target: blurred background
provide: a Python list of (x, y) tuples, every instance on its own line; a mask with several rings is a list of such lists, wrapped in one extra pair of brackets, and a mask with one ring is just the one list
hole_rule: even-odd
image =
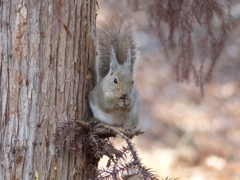
[[(199, 89), (193, 81), (186, 83), (178, 83), (172, 68), (176, 58), (176, 52), (169, 51), (170, 56), (167, 58), (162, 46), (153, 29), (149, 28), (148, 18), (146, 12), (148, 5), (148, 1), (143, 0), (139, 0), (138, 9), (137, 11), (133, 0), (98, 0), (99, 6), (97, 21), (107, 20), (107, 16), (113, 12), (123, 14), (130, 20), (135, 21), (135, 37), (138, 48), (138, 60), (136, 66), (135, 82), (141, 98), (141, 104), (139, 128), (144, 129), (145, 133), (133, 139), (143, 163), (154, 171), (161, 178), (171, 177), (186, 180), (240, 180), (240, 24), (239, 19), (235, 24), (231, 32), (225, 47), (216, 66), (212, 79), (205, 87), (205, 96), (202, 97)], [(236, 20), (240, 18), (240, 4), (239, 0), (233, 0), (232, 13)], [(118, 138), (113, 140), (119, 147), (125, 142)], [(100, 166), (106, 166), (107, 159), (103, 158), (100, 163)]]

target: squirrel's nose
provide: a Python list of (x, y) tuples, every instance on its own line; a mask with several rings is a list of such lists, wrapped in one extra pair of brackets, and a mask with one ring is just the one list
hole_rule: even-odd
[(127, 94), (123, 93), (121, 97), (124, 98), (128, 97), (127, 96)]

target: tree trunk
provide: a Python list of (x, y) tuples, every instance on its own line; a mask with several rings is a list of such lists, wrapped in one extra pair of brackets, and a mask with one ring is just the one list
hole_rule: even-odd
[(96, 173), (97, 161), (90, 157), (88, 147), (83, 144), (83, 169), (79, 170), (75, 168), (75, 161), (74, 154), (69, 153), (68, 149), (64, 147), (63, 154), (57, 158), (54, 151), (53, 140), (53, 135), (57, 122), (66, 121), (73, 119), (87, 120), (90, 116), (87, 98), (89, 92), (93, 86), (94, 82), (95, 40), (95, 34), (96, 0), (71, 0), (67, 1), (61, 0), (0, 0), (0, 118), (0, 180), (22, 180), (35, 179), (39, 180), (48, 179), (54, 180), (83, 179), (96, 179)]

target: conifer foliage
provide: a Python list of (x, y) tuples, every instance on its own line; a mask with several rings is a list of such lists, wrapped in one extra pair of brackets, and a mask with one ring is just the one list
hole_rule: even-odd
[[(149, 23), (155, 30), (166, 51), (170, 48), (177, 47), (178, 53), (175, 64), (173, 69), (176, 74), (177, 80), (182, 82), (189, 81), (191, 74), (193, 75), (197, 86), (199, 86), (203, 95), (204, 93), (204, 86), (205, 82), (209, 81), (213, 72), (213, 70), (227, 39), (230, 28), (233, 23), (233, 19), (230, 13), (231, 4), (230, 0), (160, 0), (154, 0), (152, 4), (149, 5), (147, 12), (149, 16)], [(202, 31), (202, 33), (196, 43), (193, 39), (193, 34), (197, 30)], [(195, 64), (193, 61), (195, 52), (197, 51), (200, 62)], [(163, 34), (167, 29), (168, 35)], [(209, 66), (205, 68), (205, 64), (209, 64)], [(167, 28), (163, 28), (167, 26)]]
[[(107, 156), (109, 159), (107, 167), (99, 169), (98, 180), (123, 179), (131, 179), (132, 177), (136, 177), (136, 179), (153, 180), (158, 180), (157, 176), (148, 168), (143, 165), (139, 156), (133, 144), (130, 140), (134, 135), (138, 135), (143, 133), (143, 131), (139, 129), (129, 130), (122, 129), (121, 131), (114, 127), (98, 122), (91, 121), (85, 122), (78, 120), (71, 120), (73, 121), (63, 122), (59, 123), (56, 128), (56, 132), (54, 134), (54, 142), (56, 151), (59, 157), (63, 149), (67, 148), (76, 155), (76, 167), (79, 168), (83, 167), (82, 158), (82, 144), (90, 146), (92, 150), (92, 157), (93, 155), (97, 161), (104, 156), (103, 155)], [(109, 139), (109, 137), (114, 137), (119, 136), (125, 139), (126, 143), (121, 149), (116, 149)]]

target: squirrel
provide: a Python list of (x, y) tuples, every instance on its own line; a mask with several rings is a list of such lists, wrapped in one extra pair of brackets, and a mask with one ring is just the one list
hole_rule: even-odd
[(95, 118), (101, 122), (108, 125), (130, 129), (136, 128), (138, 121), (139, 101), (139, 97), (133, 79), (133, 68), (136, 57), (136, 46), (134, 42), (132, 31), (132, 23), (123, 22), (121, 19), (112, 18), (107, 22), (103, 22), (97, 30), (98, 50), (98, 58), (96, 62), (97, 84), (89, 94), (89, 104)]

